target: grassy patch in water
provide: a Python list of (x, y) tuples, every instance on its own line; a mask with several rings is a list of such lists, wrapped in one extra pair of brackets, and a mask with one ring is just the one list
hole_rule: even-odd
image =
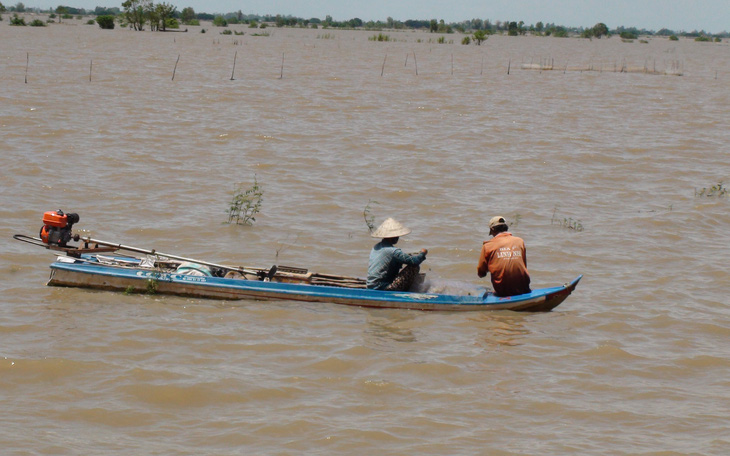
[(576, 232), (580, 232), (584, 231), (584, 227), (581, 220), (577, 219), (562, 217), (556, 214), (558, 209), (559, 208), (555, 207), (553, 213), (551, 220), (551, 225), (557, 224), (565, 228)]
[(155, 278), (151, 278), (147, 280), (146, 289), (146, 293), (150, 295), (153, 295), (157, 293), (158, 285), (158, 280)]
[(369, 41), (373, 41), (386, 42), (391, 41), (390, 35), (386, 35), (382, 33), (379, 33), (379, 34), (368, 37)]
[(706, 187), (699, 190), (695, 187), (695, 197), (723, 197), (728, 195), (728, 189), (724, 186), (723, 182), (719, 182), (718, 184), (708, 188)]
[(378, 204), (380, 203), (371, 199), (365, 207), (363, 211), (363, 216), (366, 224), (370, 233), (372, 233), (375, 228), (374, 222), (375, 218), (374, 214), (372, 213), (371, 206), (373, 204)]

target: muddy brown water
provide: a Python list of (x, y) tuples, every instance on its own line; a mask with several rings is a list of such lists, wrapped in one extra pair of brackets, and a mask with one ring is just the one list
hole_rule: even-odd
[[(370, 41), (375, 32), (268, 28), (269, 36), (221, 34), (209, 25), (182, 33), (104, 31), (76, 20), (43, 28), (12, 27), (0, 22), (0, 149), (2, 153), (0, 305), (0, 394), (3, 406), (0, 446), (5, 454), (163, 454), (167, 455), (302, 454), (726, 454), (730, 424), (729, 197), (696, 197), (696, 191), (729, 181), (730, 49), (727, 44), (653, 38), (641, 41), (490, 37), (482, 46), (462, 46), (460, 35), (448, 35), (443, 45), (427, 32), (387, 32), (392, 42)], [(59, 209), (80, 213), (78, 228), (92, 237), (220, 263), (259, 266), (281, 264), (340, 274), (364, 276), (371, 245), (362, 211), (369, 203), (376, 222), (392, 215), (414, 230), (402, 243), (404, 249), (430, 249), (425, 268), (431, 280), (451, 290), (485, 284), (474, 273), (488, 218), (503, 214), (526, 243), (534, 287), (557, 285), (584, 273), (577, 291), (555, 311), (543, 314), (491, 313), (450, 314), (368, 309), (290, 302), (226, 302), (45, 287), (51, 253), (11, 240), (13, 233), (36, 235), (43, 211)], [(225, 225), (227, 204), (236, 183), (253, 184), (254, 175), (265, 191), (262, 209), (251, 227)], [(553, 71), (527, 70), (521, 66), (550, 61)], [(682, 76), (649, 74), (680, 68)]]

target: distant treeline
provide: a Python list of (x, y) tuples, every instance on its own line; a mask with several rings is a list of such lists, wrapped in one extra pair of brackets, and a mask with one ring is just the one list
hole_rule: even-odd
[[(570, 27), (549, 23), (526, 24), (522, 21), (494, 21), (476, 18), (459, 22), (446, 23), (443, 19), (418, 20), (414, 19), (399, 21), (389, 17), (384, 21), (364, 21), (358, 18), (354, 18), (344, 21), (336, 21), (329, 14), (324, 18), (302, 18), (293, 16), (244, 14), (240, 11), (223, 14), (197, 13), (189, 6), (178, 12), (175, 6), (163, 2), (156, 5), (150, 0), (126, 0), (118, 7), (107, 8), (97, 6), (93, 11), (69, 6), (59, 6), (54, 9), (44, 10), (37, 8), (27, 8), (20, 2), (13, 6), (6, 7), (0, 2), (0, 12), (22, 12), (59, 13), (74, 15), (118, 16), (122, 19), (131, 13), (152, 12), (161, 7), (173, 11), (170, 17), (189, 25), (197, 25), (201, 21), (211, 21), (217, 26), (226, 26), (230, 24), (247, 24), (254, 27), (261, 23), (281, 27), (383, 30), (388, 29), (407, 29), (426, 30), (436, 33), (471, 33), (475, 31), (483, 31), (489, 34), (523, 35), (528, 34), (560, 37), (577, 35), (586, 37), (595, 36), (599, 37), (608, 35), (633, 36), (643, 35), (729, 38), (730, 33), (711, 34), (704, 31), (677, 31), (663, 28), (658, 31), (620, 26), (610, 30), (602, 23), (587, 27)], [(606, 27), (605, 33), (592, 33), (602, 27)]]

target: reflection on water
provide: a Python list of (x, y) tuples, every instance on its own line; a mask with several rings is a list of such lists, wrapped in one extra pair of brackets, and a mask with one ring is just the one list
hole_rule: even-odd
[[(392, 347), (392, 342), (402, 342), (406, 343), (421, 342), (426, 343), (433, 338), (427, 332), (437, 331), (431, 326), (433, 317), (449, 328), (448, 331), (455, 330), (454, 326), (459, 326), (460, 337), (465, 337), (467, 346), (473, 344), (486, 347), (523, 345), (525, 339), (531, 332), (525, 325), (525, 314), (507, 311), (487, 312), (469, 312), (458, 314), (447, 312), (434, 312), (424, 313), (416, 311), (401, 311), (390, 309), (386, 310), (368, 310), (367, 317), (367, 325), (365, 331), (368, 343), (373, 348), (383, 349), (387, 347)], [(416, 331), (421, 325), (425, 325), (424, 333), (418, 339)]]
[(487, 346), (515, 346), (523, 344), (523, 339), (531, 333), (524, 325), (525, 315), (506, 311), (504, 312), (499, 312), (481, 313), (471, 316), (470, 320), (480, 329), (478, 343), (483, 343)]
[(417, 341), (415, 335), (409, 325), (415, 318), (414, 312), (410, 311), (373, 311), (368, 313), (366, 334), (368, 337), (368, 341), (372, 341), (375, 346), (381, 348), (384, 346), (389, 346), (392, 341), (409, 343)]

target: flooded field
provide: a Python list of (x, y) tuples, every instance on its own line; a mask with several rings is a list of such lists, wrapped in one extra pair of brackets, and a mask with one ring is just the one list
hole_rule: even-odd
[[(729, 186), (730, 47), (726, 44), (652, 38), (625, 43), (617, 37), (599, 40), (493, 36), (480, 46), (461, 46), (461, 36), (410, 32), (387, 32), (390, 42), (372, 41), (377, 32), (233, 27), (244, 35), (221, 35), (214, 26), (190, 27), (187, 33), (105, 31), (77, 20), (42, 28), (8, 26), (7, 15), (0, 27), (0, 148), (2, 155), (0, 298), (0, 390), (3, 406), (0, 446), (5, 454), (94, 455), (383, 454), (465, 455), (484, 454), (726, 454), (730, 424), (730, 326), (728, 260), (730, 253), (730, 196), (707, 190)], [(215, 301), (46, 287), (52, 253), (11, 240), (14, 233), (37, 235), (44, 210), (79, 212), (78, 228), (95, 238), (226, 264), (259, 266), (292, 265), (320, 272), (364, 276), (372, 244), (363, 212), (368, 206), (377, 223), (393, 216), (414, 230), (402, 243), (405, 250), (430, 249), (423, 267), (431, 280), (456, 289), (487, 284), (476, 276), (476, 260), (491, 216), (504, 215), (527, 244), (528, 263), (534, 287), (552, 286), (585, 275), (575, 294), (553, 312), (542, 314), (495, 313), (457, 314), (365, 309), (293, 302)], [(265, 195), (253, 226), (228, 225), (225, 211), (237, 183), (251, 186), (256, 178)]]

